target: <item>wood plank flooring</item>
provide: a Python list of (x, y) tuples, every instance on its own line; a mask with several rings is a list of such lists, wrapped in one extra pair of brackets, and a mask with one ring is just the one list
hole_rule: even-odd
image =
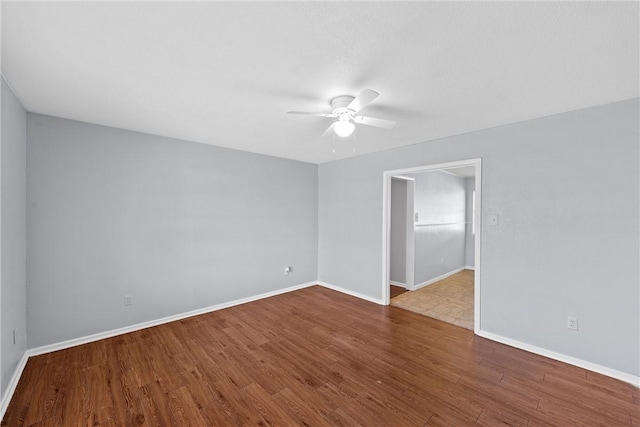
[(400, 286), (392, 285), (390, 285), (390, 298), (392, 299), (397, 296), (401, 295), (407, 292), (408, 292), (407, 289)]
[(316, 286), (298, 291), (36, 357), (30, 358), (1, 425), (12, 426), (212, 426), (235, 425), (375, 426), (558, 425), (591, 425), (595, 426), (640, 425), (640, 391), (626, 383), (474, 336), (471, 331), (391, 306), (384, 307)]

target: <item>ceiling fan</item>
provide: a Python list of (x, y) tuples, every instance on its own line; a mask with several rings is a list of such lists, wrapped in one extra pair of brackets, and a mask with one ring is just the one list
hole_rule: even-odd
[(332, 110), (330, 113), (323, 113), (296, 111), (288, 110), (287, 114), (311, 115), (329, 118), (337, 118), (321, 136), (327, 135), (333, 131), (339, 136), (346, 137), (352, 134), (355, 129), (355, 124), (360, 124), (387, 129), (392, 129), (397, 122), (388, 120), (359, 115), (356, 115), (359, 111), (375, 99), (380, 94), (370, 89), (363, 89), (356, 97), (345, 95), (335, 97), (330, 102)]

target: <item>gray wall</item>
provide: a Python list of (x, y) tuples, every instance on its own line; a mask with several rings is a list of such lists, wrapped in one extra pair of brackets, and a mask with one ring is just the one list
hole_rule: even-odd
[(465, 234), (465, 202), (466, 188), (464, 178), (440, 171), (432, 171), (411, 175), (415, 180), (415, 210), (419, 216), (419, 220), (415, 228), (415, 284), (419, 285), (464, 266)]
[[(28, 113), (27, 174), (28, 276), (28, 346), (36, 347), (273, 291), (317, 280), (317, 169), (315, 165)], [(124, 306), (125, 294), (133, 295), (133, 306)], [(284, 276), (283, 269), (288, 264), (295, 270)]]
[[(383, 171), (482, 157), (483, 216), (481, 266), (482, 284), (480, 329), (635, 375), (639, 374), (640, 345), (639, 282), (639, 103), (636, 99), (547, 117), (320, 165), (319, 166), (319, 280), (378, 299), (382, 297), (382, 181)], [(566, 328), (567, 315), (578, 316), (580, 329), (577, 333)], [(486, 221), (488, 214), (500, 214), (500, 226), (490, 227)]]
[(393, 179), (391, 181), (390, 208), (390, 280), (397, 283), (406, 284), (406, 267), (407, 203), (407, 180)]
[[(25, 212), (26, 202), (26, 111), (1, 77), (1, 108), (0, 177), (1, 188), (0, 213), (1, 220), (0, 227), (1, 244), (0, 253), (0, 294), (1, 314), (0, 319), (1, 375), (0, 388), (1, 396), (4, 397), (9, 382), (26, 350), (26, 334), (27, 330), (26, 311), (26, 216)], [(15, 328), (17, 341), (13, 344), (13, 332)]]
[(466, 207), (465, 220), (466, 224), (465, 235), (465, 253), (464, 257), (465, 261), (465, 266), (470, 267), (475, 267), (475, 237), (473, 233), (473, 192), (475, 189), (475, 178), (466, 178)]

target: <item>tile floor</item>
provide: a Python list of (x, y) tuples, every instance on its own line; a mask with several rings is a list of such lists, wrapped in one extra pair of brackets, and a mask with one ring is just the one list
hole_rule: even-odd
[(406, 292), (391, 299), (391, 305), (395, 306), (472, 330), (474, 325), (474, 272), (470, 270), (464, 270), (442, 280), (414, 291)]

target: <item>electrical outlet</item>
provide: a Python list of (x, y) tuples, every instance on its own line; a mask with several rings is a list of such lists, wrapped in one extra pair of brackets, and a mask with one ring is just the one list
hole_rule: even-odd
[(125, 295), (124, 300), (124, 305), (127, 306), (133, 305), (132, 304), (132, 295)]
[(293, 270), (291, 266), (286, 266), (284, 269), (284, 271), (285, 275), (286, 275), (290, 274)]
[(567, 319), (567, 327), (568, 329), (577, 331), (578, 329), (578, 318), (576, 317), (568, 316)]

